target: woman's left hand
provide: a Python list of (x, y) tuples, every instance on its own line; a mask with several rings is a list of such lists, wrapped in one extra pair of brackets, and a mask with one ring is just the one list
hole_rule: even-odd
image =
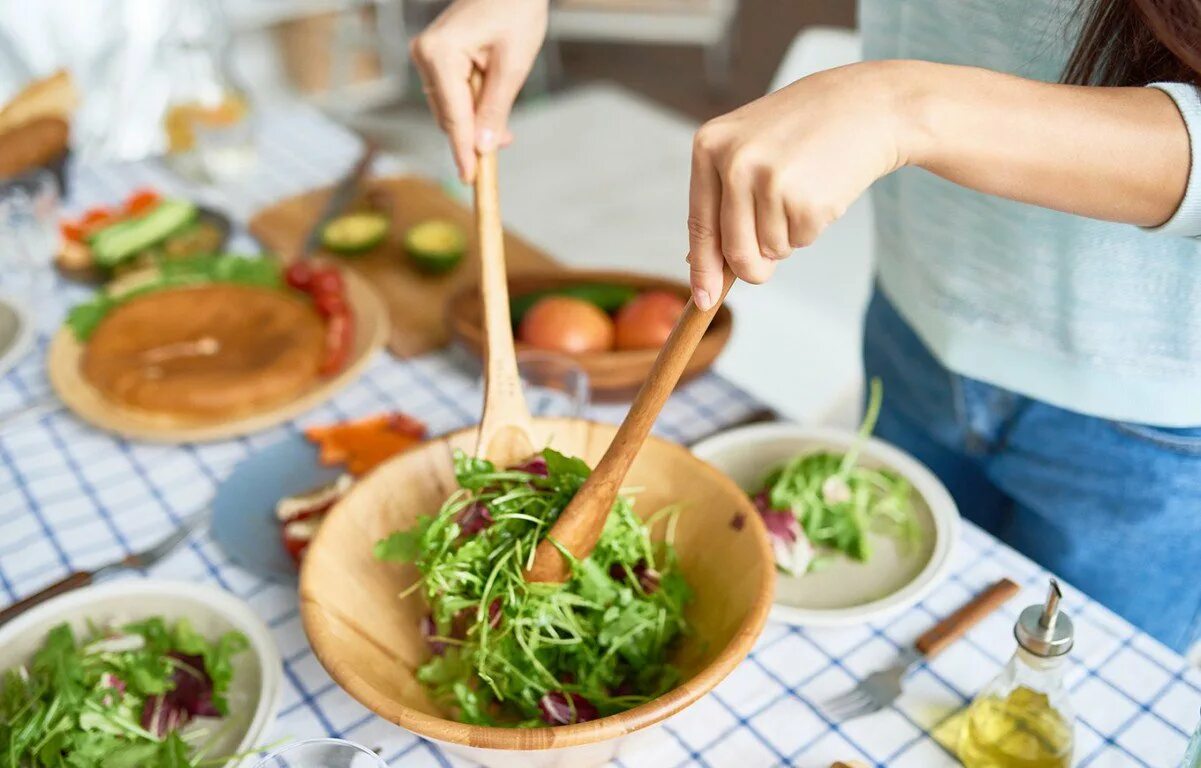
[(693, 146), (688, 227), (690, 240), (689, 259), (694, 300), (699, 308), (707, 309), (721, 292), (723, 262), (728, 263), (736, 276), (749, 283), (762, 283), (772, 275), (777, 261), (789, 256), (794, 248), (811, 245), (875, 180), (906, 164), (911, 138), (898, 108), (897, 63), (876, 62), (851, 65), (814, 74), (705, 124), (696, 133)]

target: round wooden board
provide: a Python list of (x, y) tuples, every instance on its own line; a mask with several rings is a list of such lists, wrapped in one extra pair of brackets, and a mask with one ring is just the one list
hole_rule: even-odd
[(83, 347), (66, 326), (60, 328), (51, 342), (47, 359), (48, 376), (53, 388), (66, 407), (93, 426), (132, 440), (174, 444), (225, 440), (270, 428), (297, 416), (318, 405), (357, 378), (375, 351), (382, 347), (388, 335), (388, 317), (384, 305), (368, 282), (349, 269), (342, 272), (346, 285), (347, 297), (354, 314), (354, 343), (348, 364), (336, 376), (319, 380), (301, 396), (272, 410), (244, 415), (225, 422), (193, 422), (168, 415), (151, 413), (119, 406), (106, 399), (83, 376), (80, 369)]

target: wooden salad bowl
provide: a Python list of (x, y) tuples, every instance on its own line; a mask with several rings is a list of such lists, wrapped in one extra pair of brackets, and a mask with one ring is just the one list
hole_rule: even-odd
[[(593, 721), (566, 726), (517, 729), (468, 725), (448, 718), (415, 677), (415, 671), (430, 657), (419, 624), (427, 610), (423, 596), (412, 594), (402, 600), (397, 596), (418, 577), (412, 564), (383, 564), (373, 559), (372, 545), (395, 530), (411, 528), (419, 515), (433, 515), (457, 487), (452, 470), (453, 449), (473, 450), (477, 429), (471, 428), (428, 442), (386, 462), (357, 484), (327, 517), (306, 555), (300, 577), (300, 609), (305, 632), (320, 662), (341, 687), (376, 714), (469, 759), (489, 765), (592, 765), (611, 759), (623, 737), (669, 718), (709, 692), (747, 656), (763, 627), (770, 608), (776, 574), (768, 536), (747, 495), (730, 480), (677, 444), (656, 438), (646, 441), (627, 478), (627, 487), (643, 489), (635, 495), (635, 509), (645, 517), (668, 505), (683, 505), (673, 534), (682, 569), (696, 596), (685, 612), (691, 627), (672, 660), (682, 670), (684, 682), (661, 697), (628, 711)], [(611, 441), (617, 427), (575, 419), (534, 419), (535, 442), (595, 464)]]
[[(119, 405), (104, 396), (83, 374), (81, 368), (85, 345), (79, 342), (67, 326), (62, 326), (53, 337), (47, 355), (48, 378), (56, 394), (66, 407), (83, 420), (100, 429), (134, 440), (173, 444), (224, 440), (267, 429), (289, 420), (317, 406), (358, 378), (375, 352), (383, 346), (388, 332), (388, 321), (386, 309), (369, 283), (349, 270), (343, 270), (347, 300), (354, 315), (354, 339), (345, 366), (335, 374), (317, 380), (295, 398), (269, 409), (237, 414), (217, 421), (194, 421), (170, 414), (145, 411)], [(139, 275), (135, 274), (121, 279), (137, 280)]]
[[(587, 374), (592, 393), (597, 399), (610, 401), (631, 399), (648, 375), (659, 348), (633, 350), (617, 350), (569, 355)], [(508, 281), (511, 300), (538, 291), (592, 283), (626, 285), (640, 292), (654, 290), (672, 292), (687, 300), (691, 296), (687, 284), (644, 274), (620, 271), (561, 271), (545, 273), (510, 275)], [(473, 281), (452, 294), (445, 307), (445, 321), (451, 338), (467, 347), (476, 357), (481, 354), (483, 335), (478, 282)], [(717, 312), (684, 372), (681, 381), (686, 381), (703, 373), (712, 365), (728, 341), (732, 331), (733, 319), (730, 309), (723, 304)], [(518, 340), (517, 350), (532, 348)]]

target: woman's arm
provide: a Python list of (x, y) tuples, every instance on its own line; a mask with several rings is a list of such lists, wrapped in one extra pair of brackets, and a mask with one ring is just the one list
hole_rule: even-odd
[(1089, 217), (1144, 226), (1160, 225), (1171, 216), (1183, 197), (1190, 170), (1189, 136), (1177, 107), (1167, 94), (1156, 88), (1105, 88), (1050, 84), (968, 67), (915, 63), (906, 65), (912, 74), (909, 124), (914, 128), (909, 162), (977, 191)]
[(1042, 83), (979, 69), (923, 62), (893, 61), (858, 64), (817, 73), (703, 125), (694, 142), (689, 224), (693, 290), (698, 304), (705, 307), (720, 289), (723, 260), (744, 280), (761, 283), (793, 248), (808, 245), (877, 179), (905, 165), (918, 166), (977, 191), (1091, 217), (1148, 226), (1160, 224), (1172, 215), (1184, 195), (1190, 168), (1190, 138), (1180, 113), (1167, 93), (1151, 88), (1095, 88)]

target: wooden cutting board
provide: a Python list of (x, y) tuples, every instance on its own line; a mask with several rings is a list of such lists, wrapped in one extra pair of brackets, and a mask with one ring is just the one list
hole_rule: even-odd
[[(405, 176), (368, 180), (362, 196), (375, 209), (391, 213), (392, 227), (385, 243), (365, 255), (339, 259), (370, 281), (387, 306), (390, 318), (389, 349), (398, 356), (411, 357), (444, 347), (450, 340), (443, 317), (445, 302), (461, 285), (478, 280), (479, 270), (472, 211), (448, 195), (436, 184), (424, 178)], [(320, 213), (330, 192), (328, 187), (288, 198), (256, 213), (249, 223), (250, 232), (269, 250), (286, 255), (297, 252)], [(432, 218), (448, 219), (460, 225), (469, 238), (468, 251), (460, 266), (445, 276), (428, 276), (414, 269), (402, 247), (403, 234), (410, 226)], [(505, 233), (506, 264), (510, 274), (565, 271), (547, 255), (516, 236)]]

